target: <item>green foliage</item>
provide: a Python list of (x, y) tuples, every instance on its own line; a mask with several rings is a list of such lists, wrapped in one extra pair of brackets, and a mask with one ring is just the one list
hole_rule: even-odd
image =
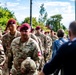
[[(43, 23), (41, 23), (37, 22), (36, 17), (33, 17), (32, 20), (32, 28), (36, 28), (36, 26), (40, 26), (42, 30), (43, 29), (44, 31), (48, 31), (50, 30), (46, 27), (45, 27)], [(26, 17), (22, 23), (20, 24), (25, 23), (29, 23), (30, 25), (30, 17)]]
[[(37, 19), (36, 21), (36, 17), (32, 17), (32, 28), (35, 28), (38, 24)], [(29, 23), (30, 25), (30, 17), (26, 17), (22, 23), (20, 24), (25, 23)]]
[(12, 12), (6, 8), (4, 8), (0, 7), (0, 26), (2, 29), (3, 31), (6, 26), (7, 22), (10, 18), (15, 18), (16, 19), (13, 12)]
[(56, 33), (58, 29), (63, 28), (65, 31), (66, 27), (61, 23), (62, 17), (60, 14), (56, 14), (58, 15), (49, 16), (51, 17), (47, 20), (46, 25), (51, 27), (52, 25), (52, 28), (50, 29), (53, 29)]

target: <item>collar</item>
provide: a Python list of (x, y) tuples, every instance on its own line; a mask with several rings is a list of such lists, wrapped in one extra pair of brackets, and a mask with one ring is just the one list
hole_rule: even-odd
[[(14, 35), (15, 38), (17, 35), (17, 29)], [(12, 37), (11, 36), (10, 32), (9, 31), (8, 36)]]

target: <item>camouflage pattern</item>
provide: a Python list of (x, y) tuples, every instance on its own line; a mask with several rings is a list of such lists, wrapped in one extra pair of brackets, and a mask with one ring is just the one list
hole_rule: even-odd
[[(7, 33), (3, 35), (2, 42), (2, 46), (3, 44), (4, 51), (7, 57), (6, 63), (9, 63), (6, 65), (10, 68), (11, 68), (12, 60), (13, 60), (12, 57), (11, 48), (10, 48), (12, 40), (15, 38), (20, 36), (20, 32), (18, 31), (16, 31), (14, 35), (11, 35), (10, 32)], [(8, 66), (8, 64), (9, 64), (9, 65)]]
[(40, 39), (40, 38), (35, 35), (31, 33), (30, 36), (31, 38), (35, 40), (38, 44), (42, 54), (43, 51), (42, 43)]
[[(55, 35), (51, 36), (52, 35), (49, 35), (52, 40), (52, 44), (53, 46), (53, 42), (57, 39), (59, 38)], [(52, 45), (51, 48), (52, 50)]]
[(4, 65), (6, 58), (3, 47), (1, 43), (0, 44), (0, 75), (3, 75), (3, 67), (2, 66)]
[(40, 41), (41, 39), (43, 50), (47, 50), (47, 38), (44, 34), (40, 33), (40, 34), (37, 33), (35, 34), (38, 38), (39, 36)]
[[(13, 65), (15, 69), (16, 69), (18, 74), (16, 75), (21, 75), (20, 70), (21, 65), (22, 61), (26, 59), (27, 57), (31, 57), (34, 61), (38, 61), (39, 59), (38, 53), (40, 52), (40, 49), (36, 41), (31, 38), (29, 38), (27, 42), (22, 43), (20, 39), (21, 39), (21, 37), (17, 37), (19, 38), (14, 39), (12, 43), (11, 42), (11, 46), (13, 54)], [(16, 74), (14, 72), (11, 73)], [(12, 69), (13, 69), (13, 68), (12, 67)]]
[(52, 48), (52, 40), (47, 34), (46, 38), (47, 36), (47, 40), (48, 52), (46, 52), (47, 54), (46, 61), (49, 61), (51, 57), (52, 53), (51, 46)]
[(49, 53), (50, 49), (50, 46), (53, 44), (51, 43), (52, 41), (49, 37), (44, 34), (40, 33), (40, 34), (37, 33), (35, 34), (38, 38), (39, 36), (39, 40), (40, 39), (42, 43), (43, 51), (42, 53), (44, 57), (44, 61), (46, 62), (47, 61), (47, 57)]
[(57, 39), (59, 38), (55, 35), (50, 37), (52, 38), (52, 41), (53, 42)]
[(34, 34), (30, 33), (30, 37), (36, 41), (37, 42), (38, 42), (37, 38)]
[(2, 44), (4, 48), (6, 55), (8, 55), (8, 53), (12, 52), (10, 50), (10, 46), (13, 39), (20, 36), (20, 32), (16, 31), (17, 32), (13, 35), (10, 34), (10, 32), (6, 34), (4, 34), (2, 40)]
[(37, 73), (36, 64), (30, 57), (26, 57), (28, 58), (24, 60), (21, 64), (21, 72), (26, 75), (39, 75)]

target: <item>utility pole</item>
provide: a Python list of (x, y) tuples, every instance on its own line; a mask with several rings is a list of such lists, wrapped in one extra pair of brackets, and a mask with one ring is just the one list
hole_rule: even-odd
[(32, 0), (30, 0), (30, 25), (32, 29)]

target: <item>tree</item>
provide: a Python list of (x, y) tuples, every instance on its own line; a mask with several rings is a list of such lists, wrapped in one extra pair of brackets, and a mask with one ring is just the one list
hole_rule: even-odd
[(66, 27), (61, 23), (60, 23), (62, 19), (62, 16), (59, 14), (56, 15), (50, 16), (51, 17), (47, 20), (46, 24), (48, 27), (52, 27), (53, 30), (56, 31), (61, 28), (65, 27), (66, 30)]
[(0, 7), (0, 26), (4, 31), (7, 21), (11, 18), (15, 18), (16, 20), (16, 18), (13, 12), (12, 12), (6, 8), (4, 8)]
[(45, 24), (47, 19), (48, 14), (47, 13), (44, 7), (44, 4), (41, 4), (39, 13), (40, 13), (39, 17), (38, 22), (41, 23)]
[[(35, 28), (38, 24), (37, 19), (36, 21), (36, 17), (32, 17), (32, 27)], [(30, 17), (26, 17), (22, 23), (29, 23), (30, 25)]]

